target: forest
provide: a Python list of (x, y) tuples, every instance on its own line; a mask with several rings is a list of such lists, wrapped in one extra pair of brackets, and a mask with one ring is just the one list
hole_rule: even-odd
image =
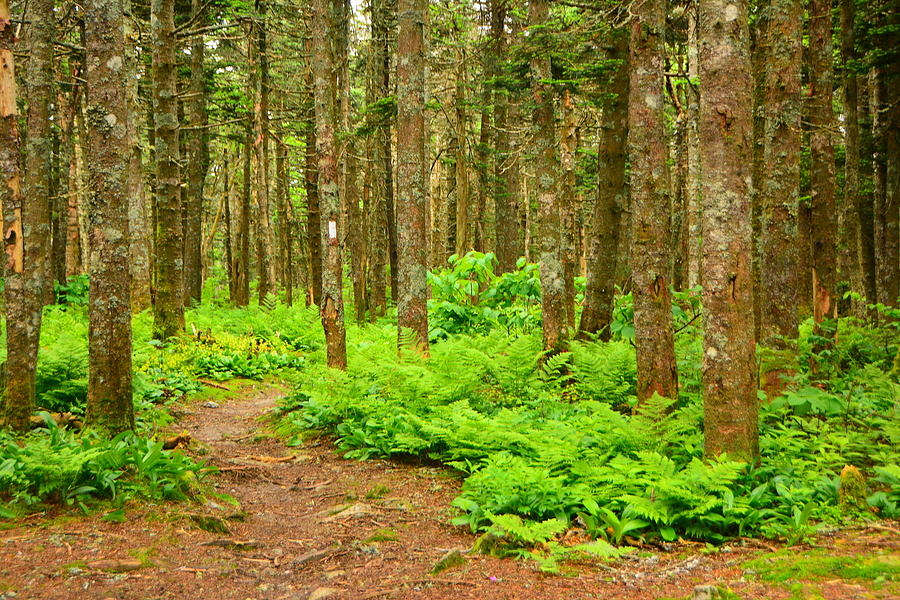
[(883, 599), (900, 598), (900, 0), (0, 0), (0, 189), (4, 254), (0, 342), (0, 599), (374, 599)]

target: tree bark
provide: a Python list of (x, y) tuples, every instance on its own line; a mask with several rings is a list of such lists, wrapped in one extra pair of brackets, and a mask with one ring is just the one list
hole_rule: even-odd
[[(535, 153), (536, 187), (539, 200), (538, 216), (540, 236), (540, 278), (542, 290), (542, 326), (544, 351), (550, 353), (564, 351), (566, 347), (565, 300), (563, 261), (561, 243), (561, 216), (558, 195), (558, 175), (560, 167), (557, 155), (554, 116), (554, 100), (549, 82), (552, 77), (550, 59), (547, 54), (533, 51), (531, 60), (532, 94), (535, 105), (533, 113), (533, 146)], [(535, 48), (539, 47), (549, 16), (549, 5), (547, 0), (530, 0), (529, 5), (529, 24), (533, 29)]]
[(629, 92), (628, 33), (625, 29), (614, 32), (612, 59), (619, 62), (606, 90), (598, 151), (597, 194), (592, 214), (588, 253), (585, 297), (580, 326), (581, 334), (600, 334), (601, 339), (608, 341), (610, 337), (610, 325), (614, 299), (622, 213), (626, 205), (628, 190), (625, 178), (628, 129), (628, 99)]
[[(204, 66), (204, 55), (205, 43), (203, 34), (193, 36), (190, 58), (190, 82), (188, 87), (190, 95), (187, 108), (189, 121), (191, 128), (186, 141), (187, 161), (187, 182), (185, 214), (184, 248), (184, 302), (187, 307), (201, 301), (203, 284), (201, 254), (202, 230), (202, 219), (204, 200), (205, 182), (208, 170), (208, 136), (207, 95)], [(198, 26), (204, 23), (202, 16), (203, 6), (201, 0), (191, 0), (191, 19)]]
[(89, 152), (85, 159), (89, 176), (90, 270), (88, 395), (85, 416), (86, 427), (101, 431), (111, 436), (134, 428), (132, 377), (132, 343), (129, 262), (129, 202), (126, 172), (131, 152), (126, 81), (127, 74), (122, 3), (117, 0), (88, 0), (85, 4), (85, 51), (87, 59), (87, 116)]
[[(855, 38), (855, 2), (851, 0), (841, 0), (840, 6), (841, 14), (841, 58), (843, 78), (844, 141), (845, 151), (843, 200), (839, 216), (840, 247), (839, 260), (840, 277), (851, 291), (866, 295), (861, 266), (863, 263), (860, 214), (858, 87), (856, 67), (854, 63), (856, 59)], [(854, 312), (860, 317), (864, 312), (863, 307), (856, 305)]]
[(398, 20), (399, 24), (397, 59), (397, 102), (398, 108), (397, 131), (398, 192), (397, 197), (398, 271), (396, 295), (398, 310), (398, 343), (402, 345), (405, 329), (415, 333), (415, 344), (419, 352), (428, 353), (427, 291), (426, 278), (428, 257), (426, 239), (428, 218), (425, 141), (425, 62), (424, 27), (428, 0), (399, 0)]
[(279, 263), (282, 271), (281, 278), (285, 291), (285, 302), (288, 307), (293, 305), (293, 268), (290, 244), (290, 219), (288, 215), (288, 204), (290, 200), (290, 195), (287, 163), (288, 159), (286, 143), (279, 140), (276, 144), (275, 152), (276, 168), (276, 203), (278, 223), (278, 231)]
[[(133, 312), (139, 312), (151, 307), (151, 257), (152, 249), (150, 224), (143, 177), (141, 135), (138, 120), (141, 115), (138, 100), (138, 81), (137, 76), (141, 57), (138, 48), (133, 44), (128, 43), (125, 48), (126, 52), (127, 68), (126, 82), (128, 123), (130, 146), (127, 173), (128, 213), (129, 221), (129, 265), (131, 281), (131, 307)], [(132, 40), (135, 34), (132, 24), (133, 14), (133, 6), (131, 0), (123, 2), (124, 14), (125, 40)]]
[(30, 271), (26, 258), (23, 220), (30, 215), (29, 207), (20, 190), (20, 142), (16, 101), (16, 83), (13, 51), (17, 40), (7, 0), (0, 0), (0, 203), (3, 213), (3, 232), (6, 255), (5, 286), (7, 349), (3, 414), (3, 425), (17, 431), (28, 431), (29, 419), (34, 408), (34, 385), (40, 322), (34, 323), (35, 312), (29, 287)]
[(700, 79), (702, 86), (700, 101), (700, 141), (704, 174), (703, 193), (703, 255), (704, 359), (703, 366), (705, 455), (714, 457), (726, 452), (733, 458), (753, 462), (758, 455), (758, 445), (751, 235), (752, 91), (747, 0), (700, 0)]
[(577, 196), (576, 191), (575, 155), (577, 150), (577, 140), (574, 104), (570, 90), (566, 90), (563, 100), (563, 123), (561, 132), (560, 155), (562, 171), (559, 194), (559, 201), (561, 225), (560, 237), (563, 266), (563, 308), (565, 315), (566, 336), (570, 337), (575, 331), (575, 291), (574, 280), (577, 267), (576, 261), (575, 238)]
[(456, 183), (455, 252), (461, 256), (472, 249), (472, 239), (470, 233), (470, 226), (469, 213), (470, 208), (467, 148), (466, 81), (465, 53), (460, 44), (457, 61), (454, 104), (455, 108), (455, 134), (456, 138), (455, 151), (455, 179)]
[(665, 4), (663, 0), (643, 0), (633, 7), (634, 14), (631, 25), (628, 144), (631, 167), (632, 239), (631, 263), (634, 286), (634, 320), (637, 357), (637, 396), (639, 404), (656, 394), (669, 398), (677, 398), (678, 381), (674, 350), (670, 285), (670, 191), (667, 165), (668, 149), (664, 118), (664, 46)]
[(245, 125), (245, 137), (242, 147), (242, 189), (238, 209), (236, 238), (237, 256), (235, 263), (235, 294), (232, 300), (235, 306), (245, 306), (249, 305), (250, 253), (250, 226), (251, 190), (252, 128), (248, 121)]
[[(836, 286), (837, 282), (837, 224), (835, 204), (835, 161), (832, 134), (835, 125), (832, 106), (832, 39), (831, 0), (810, 0), (809, 53), (810, 86), (809, 109), (811, 162), (810, 172), (812, 253), (811, 258), (814, 320), (817, 325), (829, 318), (837, 318)], [(819, 327), (817, 331), (829, 337), (834, 335)]]
[(327, 365), (333, 368), (346, 369), (346, 348), (342, 286), (342, 243), (341, 210), (338, 176), (338, 151), (335, 135), (335, 94), (334, 65), (329, 43), (333, 36), (331, 15), (336, 8), (333, 4), (341, 0), (312, 0), (313, 13), (318, 18), (312, 23), (314, 87), (316, 133), (316, 150), (318, 157), (318, 187), (321, 217), (320, 239), (323, 252), (322, 285), (322, 295), (319, 307), (326, 340)]
[[(318, 160), (316, 152), (317, 144), (315, 114), (307, 125), (305, 140), (305, 187), (307, 203), (307, 234), (310, 259), (311, 299), (313, 304), (319, 307), (322, 294), (322, 249), (320, 237), (321, 223), (318, 184), (319, 179), (318, 170)], [(314, 84), (311, 73), (308, 78), (310, 92), (314, 93)]]
[(156, 302), (154, 308), (154, 338), (163, 340), (178, 334), (184, 327), (183, 298), (183, 239), (179, 163), (179, 121), (177, 115), (176, 84), (177, 72), (174, 20), (174, 0), (152, 0), (151, 9), (154, 92), (157, 214), (156, 247)]
[(786, 349), (786, 341), (798, 336), (798, 290), (806, 281), (806, 276), (798, 272), (798, 242), (797, 231), (798, 199), (800, 194), (802, 25), (803, 6), (799, 0), (772, 0), (763, 60), (767, 71), (764, 106), (764, 148), (758, 195), (760, 223), (759, 250), (759, 341), (768, 348)]
[(257, 99), (254, 106), (255, 120), (254, 147), (256, 151), (257, 170), (256, 187), (258, 208), (256, 222), (256, 234), (258, 238), (258, 269), (259, 273), (258, 292), (261, 304), (269, 292), (275, 292), (274, 246), (269, 196), (269, 86), (269, 76), (267, 40), (267, 0), (256, 0), (256, 4), (259, 20), (255, 25), (255, 42), (257, 50), (257, 61), (259, 69)]

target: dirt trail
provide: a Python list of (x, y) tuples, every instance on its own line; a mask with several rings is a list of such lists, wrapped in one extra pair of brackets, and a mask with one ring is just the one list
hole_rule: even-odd
[[(475, 539), (464, 530), (450, 526), (450, 501), (459, 491), (460, 481), (442, 469), (377, 461), (358, 462), (341, 459), (329, 441), (313, 442), (301, 448), (287, 448), (281, 441), (258, 435), (263, 427), (257, 419), (275, 404), (281, 392), (271, 385), (254, 384), (211, 407), (202, 402), (191, 404), (176, 429), (187, 431), (195, 441), (192, 448), (222, 470), (211, 478), (216, 490), (236, 498), (240, 511), (221, 499), (202, 505), (136, 505), (128, 509), (125, 523), (104, 522), (99, 516), (57, 518), (42, 526), (37, 518), (2, 534), (3, 562), (0, 566), (0, 599), (94, 599), (283, 600), (450, 599), (527, 600), (648, 599), (688, 596), (695, 585), (707, 583), (727, 584), (746, 598), (789, 598), (787, 590), (742, 581), (740, 564), (761, 550), (743, 549), (709, 555), (698, 554), (695, 546), (681, 546), (668, 553), (645, 553), (616, 566), (580, 565), (577, 578), (539, 574), (532, 563), (481, 556), (467, 557), (465, 564), (432, 576), (431, 567), (449, 551), (468, 549)], [(866, 589), (835, 582), (827, 598), (871, 598)], [(208, 516), (228, 527), (228, 532), (212, 533), (197, 526)]]

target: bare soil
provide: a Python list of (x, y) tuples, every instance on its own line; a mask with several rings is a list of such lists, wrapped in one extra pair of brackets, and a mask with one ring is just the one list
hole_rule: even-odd
[[(743, 598), (898, 599), (896, 583), (833, 579), (767, 584), (745, 570), (742, 563), (775, 549), (768, 544), (749, 540), (709, 552), (703, 544), (680, 543), (665, 549), (644, 547), (623, 562), (574, 564), (568, 576), (540, 574), (533, 562), (465, 554), (476, 538), (465, 529), (450, 525), (452, 501), (462, 484), (451, 472), (440, 468), (375, 460), (360, 462), (343, 459), (329, 440), (317, 440), (295, 449), (267, 435), (259, 418), (272, 408), (282, 392), (273, 384), (230, 384), (236, 391), (213, 407), (201, 401), (190, 404), (172, 433), (187, 432), (193, 441), (188, 449), (221, 470), (208, 478), (216, 491), (238, 500), (239, 508), (220, 497), (195, 506), (136, 503), (127, 508), (125, 523), (102, 521), (102, 513), (85, 517), (68, 512), (32, 515), (1, 534), (0, 599), (53, 599), (320, 600), (413, 599), (556, 600), (684, 598), (703, 583), (729, 587)], [(819, 542), (838, 553), (850, 555), (879, 553), (896, 561), (900, 555), (900, 537), (892, 526), (880, 529), (843, 532)], [(453, 549), (463, 552), (465, 563), (432, 576), (433, 565)], [(228, 527), (215, 534), (210, 523)]]

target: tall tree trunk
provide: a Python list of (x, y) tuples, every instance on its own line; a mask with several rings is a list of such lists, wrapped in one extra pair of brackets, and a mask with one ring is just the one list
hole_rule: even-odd
[(367, 250), (366, 235), (367, 227), (364, 209), (361, 208), (358, 192), (358, 183), (359, 161), (356, 157), (355, 151), (349, 151), (347, 174), (345, 188), (347, 199), (347, 212), (349, 220), (347, 229), (348, 233), (348, 244), (351, 256), (351, 270), (356, 320), (359, 325), (364, 324), (366, 319), (367, 301), (366, 287), (367, 267)]
[(245, 306), (249, 305), (250, 255), (250, 222), (251, 196), (252, 128), (248, 121), (245, 125), (245, 137), (242, 147), (242, 167), (243, 175), (237, 222), (236, 242), (237, 248), (237, 258), (235, 262), (235, 296), (231, 299), (236, 306)]
[(655, 393), (668, 398), (677, 398), (678, 382), (674, 350), (669, 273), (670, 269), (670, 191), (667, 166), (668, 152), (664, 112), (664, 48), (665, 2), (661, 0), (645, 0), (632, 8), (634, 14), (631, 26), (628, 146), (631, 166), (632, 240), (631, 262), (634, 285), (634, 319), (637, 360), (637, 402), (647, 401)]
[(598, 151), (597, 193), (591, 220), (591, 233), (588, 252), (586, 284), (584, 306), (581, 317), (580, 330), (581, 334), (600, 334), (601, 339), (610, 340), (610, 325), (614, 299), (622, 213), (626, 205), (628, 191), (625, 179), (628, 129), (629, 73), (628, 54), (628, 30), (621, 29), (614, 32), (613, 50), (610, 58), (619, 62), (606, 90)]
[(281, 280), (285, 289), (285, 302), (288, 307), (293, 305), (293, 275), (292, 260), (290, 248), (290, 220), (288, 215), (289, 189), (289, 182), (287, 164), (288, 159), (286, 143), (279, 140), (276, 144), (275, 152), (276, 166), (276, 202), (278, 222), (279, 256), (279, 263), (282, 271)]
[(877, 268), (877, 288), (878, 302), (890, 306), (897, 306), (900, 293), (900, 57), (897, 49), (900, 44), (900, 13), (896, 1), (886, 0), (881, 6), (877, 19), (877, 30), (874, 41), (877, 49), (874, 108), (877, 119), (873, 125), (876, 153), (875, 234), (875, 248)]
[[(556, 149), (556, 140), (554, 118), (554, 101), (549, 83), (551, 76), (550, 57), (546, 53), (534, 52), (531, 59), (532, 94), (535, 104), (533, 118), (536, 184), (539, 201), (538, 215), (541, 247), (540, 254), (540, 278), (542, 290), (542, 325), (544, 350), (553, 353), (565, 350), (566, 344), (565, 328), (564, 281), (561, 241), (561, 222), (557, 177), (560, 170)], [(529, 22), (534, 38), (533, 42), (537, 48), (545, 34), (542, 30), (547, 25), (549, 14), (548, 0), (529, 0)]]
[(67, 276), (68, 232), (68, 204), (70, 196), (78, 189), (71, 179), (71, 166), (74, 160), (73, 149), (73, 135), (74, 115), (72, 111), (72, 103), (73, 87), (70, 83), (71, 75), (67, 68), (63, 73), (57, 73), (58, 78), (66, 83), (57, 91), (56, 114), (59, 125), (59, 139), (56, 171), (57, 183), (55, 194), (55, 201), (51, 207), (53, 223), (52, 259), (54, 280), (61, 284), (65, 284)]
[[(308, 124), (306, 131), (305, 146), (305, 187), (307, 202), (307, 219), (308, 245), (310, 257), (310, 270), (312, 303), (320, 307), (322, 293), (322, 248), (320, 239), (321, 221), (319, 197), (319, 191), (318, 158), (316, 152), (317, 144), (315, 119), (313, 115), (312, 122)], [(312, 92), (312, 84), (309, 88)]]
[[(203, 281), (201, 259), (202, 217), (204, 202), (205, 181), (208, 169), (207, 94), (204, 67), (204, 55), (205, 43), (203, 34), (194, 36), (191, 46), (188, 116), (191, 129), (186, 140), (187, 162), (187, 180), (186, 201), (184, 209), (185, 219), (184, 242), (184, 298), (185, 306), (201, 302)], [(203, 6), (201, 0), (191, 0), (191, 17), (195, 25), (202, 25), (204, 21), (202, 17)]]
[[(369, 241), (367, 256), (367, 277), (369, 318), (373, 320), (386, 312), (386, 265), (388, 261), (388, 246), (385, 195), (384, 156), (386, 140), (384, 127), (378, 125), (366, 140), (369, 163), (366, 172), (367, 201), (366, 206), (367, 237)], [(366, 93), (366, 103), (371, 106), (385, 97), (385, 57), (388, 33), (386, 21), (385, 0), (370, 0), (369, 4), (371, 16), (370, 25), (369, 63)]]
[(570, 91), (566, 90), (563, 100), (563, 124), (561, 133), (560, 154), (562, 173), (559, 192), (559, 200), (561, 224), (560, 236), (563, 265), (563, 308), (565, 315), (565, 326), (567, 330), (567, 337), (575, 332), (575, 290), (574, 281), (576, 269), (575, 234), (575, 217), (577, 200), (576, 191), (575, 155), (577, 150), (577, 140), (574, 105)]
[(698, 24), (697, 3), (691, 3), (688, 12), (688, 36), (687, 49), (688, 75), (691, 82), (686, 94), (687, 112), (687, 151), (688, 155), (687, 192), (688, 243), (688, 259), (687, 274), (689, 287), (701, 286), (702, 228), (702, 204), (701, 191), (702, 185), (700, 155), (699, 128), (699, 86), (695, 84), (699, 76), (698, 53)]
[(758, 455), (757, 404), (756, 392), (751, 229), (752, 82), (749, 49), (747, 0), (700, 0), (700, 76), (702, 84), (700, 103), (700, 138), (704, 178), (703, 191), (703, 252), (704, 359), (703, 366), (705, 455), (714, 457), (726, 452), (734, 458), (753, 462)]
[(427, 259), (426, 235), (428, 219), (425, 141), (425, 61), (424, 28), (428, 0), (399, 0), (399, 19), (397, 75), (397, 104), (398, 108), (397, 131), (398, 192), (397, 197), (398, 269), (396, 296), (398, 309), (398, 343), (404, 340), (404, 330), (413, 330), (418, 351), (428, 353), (427, 291), (426, 287)]
[(456, 243), (455, 252), (461, 256), (472, 249), (469, 214), (470, 208), (467, 150), (466, 78), (465, 55), (461, 45), (457, 62), (454, 104), (455, 108), (455, 121), (456, 151), (455, 160), (456, 200), (455, 237)]
[(268, 105), (269, 89), (269, 77), (267, 39), (267, 0), (256, 0), (256, 5), (260, 20), (255, 24), (258, 70), (258, 96), (254, 106), (255, 116), (254, 123), (256, 128), (254, 145), (257, 163), (256, 181), (257, 202), (258, 206), (256, 235), (258, 236), (258, 260), (259, 282), (258, 291), (260, 303), (264, 300), (267, 294), (275, 291), (274, 244), (270, 211), (269, 190), (269, 109)]
[(40, 320), (40, 313), (36, 309), (31, 279), (35, 278), (33, 262), (26, 254), (25, 220), (33, 217), (32, 204), (20, 192), (20, 144), (16, 98), (16, 85), (13, 50), (17, 39), (11, 20), (7, 0), (0, 0), (0, 202), (3, 212), (3, 232), (6, 255), (5, 286), (7, 349), (3, 414), (4, 425), (18, 431), (28, 431), (29, 418), (34, 409), (35, 377)]
[[(18, 431), (27, 430), (35, 399), (35, 382), (42, 311), (49, 272), (50, 212), (49, 208), (52, 141), (50, 112), (53, 90), (53, 42), (55, 23), (53, 0), (38, 0), (30, 6), (30, 56), (25, 75), (25, 83), (28, 93), (27, 134), (25, 139), (23, 184), (20, 197), (13, 191), (10, 198), (3, 201), (5, 239), (8, 257), (6, 288), (7, 348), (4, 418), (6, 426)], [(15, 118), (15, 81), (0, 86), (8, 89), (0, 91), (0, 106), (8, 101), (2, 97), (8, 95), (14, 106), (0, 108), (0, 117)], [(3, 76), (13, 76), (12, 57), (4, 54)], [(8, 133), (14, 146), (18, 146), (14, 127)], [(5, 184), (11, 188), (19, 184), (8, 180)], [(14, 157), (18, 148), (10, 148), (10, 157)]]
[[(799, 0), (771, 0), (763, 61), (767, 70), (764, 106), (764, 149), (758, 189), (760, 228), (758, 241), (759, 271), (759, 342), (768, 348), (785, 349), (787, 340), (798, 336), (798, 290), (806, 281), (806, 275), (798, 272), (797, 214), (800, 192), (802, 25), (803, 6)], [(778, 356), (772, 365), (763, 365), (763, 375), (769, 379), (763, 386), (771, 393), (782, 386), (777, 380), (786, 365), (783, 356)]]
[(319, 306), (326, 340), (327, 365), (333, 368), (346, 369), (346, 348), (342, 286), (342, 268), (341, 245), (342, 241), (341, 210), (338, 176), (338, 151), (335, 133), (336, 126), (334, 66), (329, 42), (334, 34), (330, 25), (337, 0), (312, 0), (313, 13), (317, 18), (312, 25), (314, 88), (316, 132), (316, 151), (318, 155), (318, 185), (321, 219), (321, 243), (323, 252), (322, 285), (322, 298)]
[[(498, 274), (514, 271), (518, 256), (516, 243), (518, 234), (516, 198), (511, 195), (510, 190), (511, 167), (515, 157), (511, 154), (510, 141), (511, 134), (507, 131), (509, 98), (507, 89), (494, 89), (494, 136), (496, 158), (494, 164), (493, 193), (496, 221), (496, 253), (498, 264)], [(494, 43), (490, 77), (496, 76), (499, 72), (498, 64), (507, 51), (506, 26), (507, 4), (505, 0), (490, 0), (491, 34)]]
[[(151, 278), (150, 263), (152, 250), (151, 235), (143, 175), (141, 136), (138, 120), (141, 116), (138, 98), (138, 71), (140, 60), (140, 51), (133, 43), (125, 46), (127, 66), (126, 83), (129, 147), (127, 175), (128, 216), (129, 220), (129, 266), (131, 281), (131, 311), (138, 312), (151, 307)], [(127, 0), (123, 4), (124, 14), (125, 40), (133, 39), (133, 5), (131, 0)]]
[(156, 256), (156, 302), (154, 308), (154, 338), (163, 340), (179, 333), (184, 327), (183, 300), (183, 239), (179, 163), (179, 130), (177, 112), (176, 87), (177, 70), (174, 19), (174, 0), (152, 0), (151, 9), (154, 91), (155, 136), (157, 203)]
[(222, 157), (222, 169), (224, 180), (223, 192), (224, 196), (224, 220), (225, 230), (224, 249), (229, 291), (229, 297), (233, 303), (236, 293), (236, 274), (233, 245), (232, 207), (234, 203), (233, 193), (234, 179), (231, 173), (230, 168), (232, 164), (229, 160), (230, 156), (229, 149), (227, 146), (223, 148)]
[[(861, 294), (865, 294), (861, 265), (863, 261), (861, 246), (860, 200), (859, 179), (859, 128), (857, 71), (854, 63), (856, 59), (855, 42), (855, 2), (851, 0), (840, 0), (841, 55), (843, 82), (844, 141), (845, 151), (843, 201), (839, 215), (840, 248), (839, 265), (840, 276), (850, 290)], [(856, 306), (856, 313), (862, 316), (861, 306)]]
[[(865, 186), (866, 192), (859, 195), (859, 210), (860, 234), (859, 241), (860, 265), (866, 302), (873, 303), (877, 301), (877, 269), (875, 251), (874, 205), (875, 200), (873, 186), (870, 184)], [(874, 159), (873, 119), (871, 98), (872, 94), (871, 75), (875, 69), (871, 69), (867, 76), (859, 78), (860, 88), (857, 109), (857, 113), (860, 117), (860, 156), (868, 159), (860, 162), (860, 178), (865, 182), (874, 182)]]
[(87, 114), (89, 151), (86, 161), (90, 184), (89, 195), (90, 249), (89, 356), (88, 392), (85, 420), (86, 426), (112, 435), (134, 428), (132, 377), (132, 343), (129, 262), (129, 202), (126, 172), (131, 153), (126, 82), (124, 23), (122, 4), (119, 0), (88, 0), (85, 5), (85, 53), (90, 67), (87, 71)]
[[(836, 286), (837, 282), (837, 217), (835, 207), (835, 161), (832, 134), (835, 125), (832, 106), (832, 31), (831, 0), (810, 0), (809, 52), (810, 90), (809, 109), (811, 161), (810, 174), (811, 197), (813, 309), (815, 323), (819, 324), (828, 318), (837, 318)], [(821, 333), (828, 334), (826, 330), (819, 329)]]

